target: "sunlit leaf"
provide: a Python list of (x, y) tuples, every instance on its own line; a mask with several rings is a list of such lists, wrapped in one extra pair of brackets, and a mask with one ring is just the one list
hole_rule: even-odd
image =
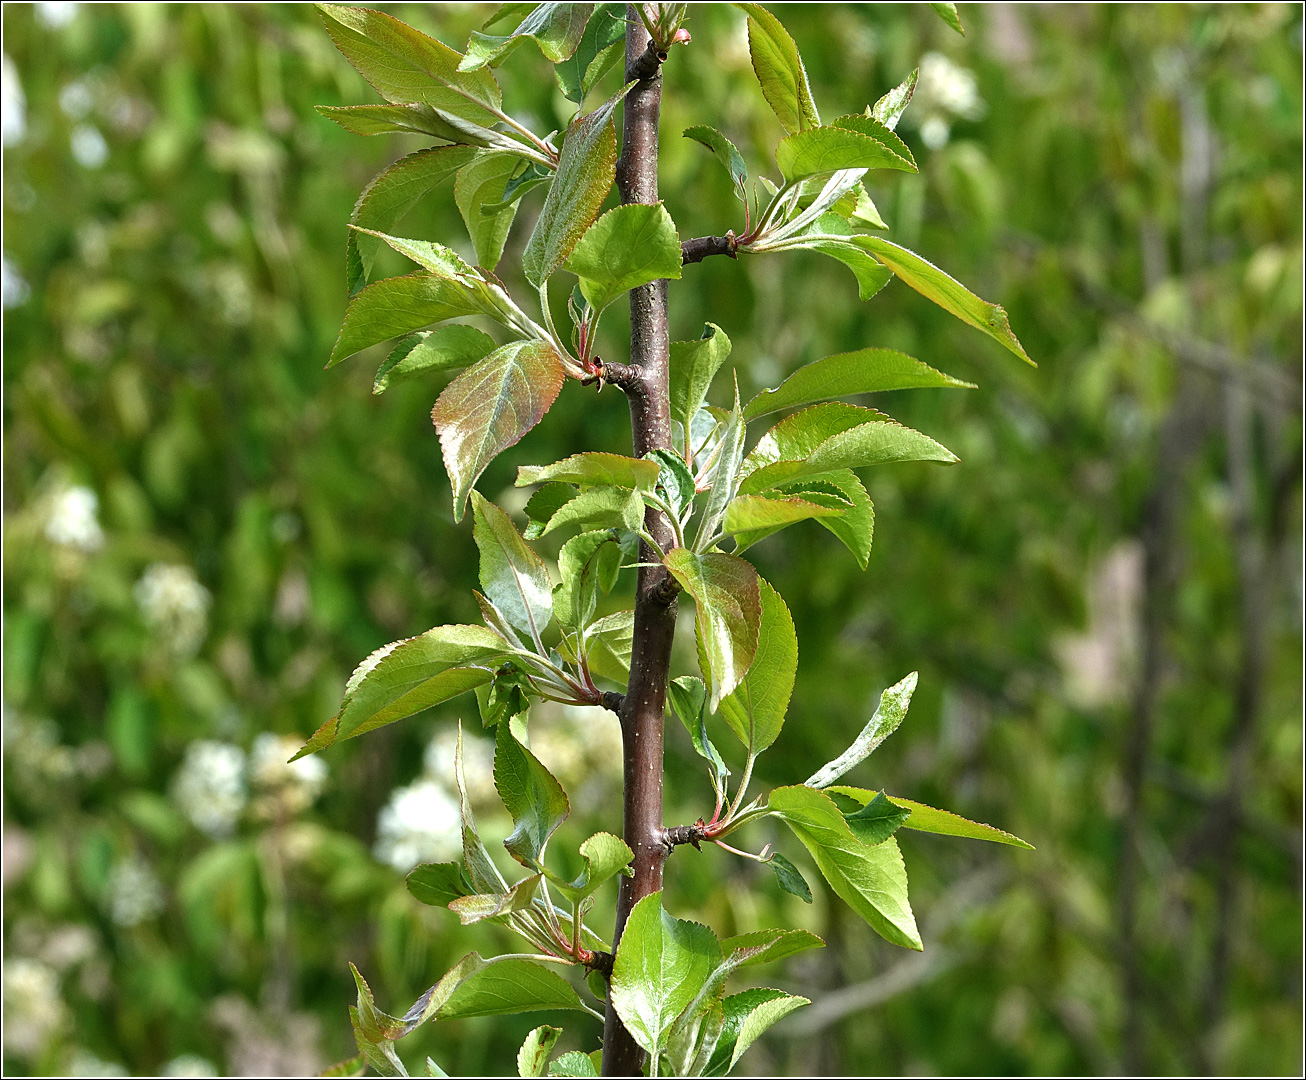
[(965, 32), (958, 13), (955, 3), (930, 2), (930, 6), (948, 26), (964, 36)]
[(853, 553), (862, 569), (867, 567), (873, 539), (874, 521), (874, 509), (865, 488), (850, 469), (829, 472), (780, 488), (782, 493), (843, 510), (839, 516), (816, 518), (817, 523), (832, 533)]
[(865, 393), (914, 388), (939, 387), (975, 388), (971, 384), (942, 373), (903, 353), (881, 348), (868, 348), (832, 355), (800, 368), (776, 388), (761, 391), (744, 409), (745, 418), (749, 420), (778, 411), (829, 399)]
[(730, 175), (736, 194), (747, 205), (747, 186), (748, 174), (746, 165), (740, 153), (733, 143), (715, 128), (700, 125), (684, 129), (682, 136), (693, 139), (709, 149)]
[(641, 899), (631, 911), (616, 952), (610, 986), (610, 1001), (633, 1039), (655, 1058), (663, 1052), (672, 1026), (722, 960), (721, 947), (711, 930), (700, 924), (674, 918), (662, 908), (662, 894), (660, 890)]
[(720, 553), (698, 555), (688, 549), (677, 548), (667, 554), (663, 562), (680, 585), (694, 598), (697, 610), (696, 629), (700, 665), (709, 688), (709, 707), (714, 713), (723, 698), (734, 690), (747, 671), (757, 648), (761, 608), (759, 580), (755, 569), (740, 558)]
[(626, 26), (625, 4), (597, 4), (572, 56), (555, 64), (556, 79), (565, 96), (579, 106), (595, 83), (622, 55)]
[(792, 692), (797, 669), (798, 653), (797, 639), (792, 618), (783, 600), (770, 584), (759, 578), (761, 613), (756, 650), (746, 674), (735, 689), (720, 701), (719, 712), (750, 753), (760, 753), (772, 745), (780, 733)]
[(901, 280), (961, 320), (991, 337), (1005, 348), (1032, 365), (1030, 359), (1010, 328), (1007, 312), (1000, 306), (983, 301), (943, 271), (914, 253), (879, 237), (859, 234), (854, 242), (870, 251)]
[(460, 521), (469, 491), (491, 460), (501, 451), (515, 444), (540, 421), (560, 391), (565, 375), (560, 357), (551, 345), (537, 341), (518, 341), (504, 345), (454, 379), (439, 397), (432, 414), (453, 489), (455, 519)]
[[(1033, 846), (1015, 835), (990, 825), (972, 821), (955, 814), (896, 796), (888, 795), (887, 800), (894, 805), (911, 813), (902, 824), (905, 829), (989, 841), (1032, 850)], [(833, 786), (828, 789), (832, 795), (841, 795), (851, 798), (864, 805), (868, 805), (881, 793), (853, 787)]]
[(809, 128), (820, 127), (820, 121), (803, 64), (796, 45), (775, 15), (756, 3), (736, 3), (737, 7), (748, 15), (748, 37), (751, 61), (765, 98), (783, 127), (791, 134)]
[(772, 791), (768, 804), (805, 845), (833, 890), (880, 934), (892, 943), (919, 950), (922, 944), (908, 900), (906, 875), (900, 852), (892, 837), (874, 846), (865, 845), (852, 834), (842, 814), (827, 794), (806, 786), (791, 786)]
[(621, 551), (614, 535), (609, 529), (582, 533), (564, 543), (559, 556), (559, 569), (562, 580), (553, 593), (554, 614), (561, 626), (575, 628), (586, 626), (592, 620), (600, 593), (607, 593), (615, 582)]
[(566, 882), (554, 874), (548, 875), (559, 890), (573, 902), (578, 902), (591, 895), (606, 882), (619, 873), (630, 876), (632, 872), (628, 868), (634, 854), (623, 840), (611, 833), (597, 832), (582, 843), (578, 849), (585, 867), (574, 880)]
[(774, 928), (752, 932), (722, 940), (721, 947), (724, 954), (735, 962), (735, 967), (740, 968), (765, 963), (772, 963), (811, 949), (824, 947), (824, 940), (806, 930)]
[(590, 1056), (579, 1051), (573, 1050), (559, 1056), (549, 1067), (549, 1076), (570, 1077), (596, 1077), (600, 1074)]
[(890, 130), (895, 130), (899, 119), (910, 102), (917, 84), (919, 69), (913, 69), (909, 76), (901, 83), (880, 98), (870, 110), (870, 115)]
[(527, 1035), (517, 1055), (518, 1076), (523, 1077), (540, 1077), (545, 1075), (551, 1053), (562, 1033), (562, 1029), (545, 1025), (534, 1029)]
[(695, 418), (704, 402), (713, 378), (731, 352), (730, 338), (715, 324), (707, 323), (704, 328), (702, 337), (696, 340), (671, 342), (669, 358), (669, 390), (673, 418), (679, 420), (688, 436)]
[[(847, 169), (891, 169), (913, 172), (917, 170), (909, 154), (905, 157), (881, 139), (847, 127), (834, 125), (801, 131), (782, 140), (776, 150), (777, 164), (786, 180), (792, 182), (806, 177), (831, 173)], [(899, 142), (887, 129), (883, 129), (885, 135)], [(878, 123), (868, 118), (861, 118), (869, 125)]]
[[(516, 212), (516, 200), (503, 205), (506, 183), (521, 166), (520, 159), (508, 153), (480, 154), (458, 173), (454, 189), (456, 203), (468, 229), (480, 266), (493, 271), (499, 261)], [(497, 204), (503, 207), (489, 213), (484, 210)]]
[(624, 205), (609, 210), (596, 220), (582, 236), (564, 265), (564, 269), (577, 275), (582, 293), (592, 308), (599, 313), (621, 295), (641, 285), (664, 278), (677, 279), (681, 276), (682, 257), (680, 241), (673, 221), (662, 203)]
[(659, 466), (648, 460), (601, 452), (587, 452), (574, 455), (547, 466), (519, 466), (516, 484), (522, 486), (554, 481), (585, 486), (604, 486), (652, 490), (659, 476)]

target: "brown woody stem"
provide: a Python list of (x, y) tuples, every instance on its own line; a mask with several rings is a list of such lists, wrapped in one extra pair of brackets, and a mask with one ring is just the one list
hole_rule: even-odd
[(732, 258), (738, 258), (737, 250), (740, 239), (731, 231), (724, 236), (709, 236), (693, 238), (682, 243), (682, 263), (686, 265), (699, 262), (712, 255), (727, 255)]
[[(621, 877), (613, 942), (614, 951), (635, 902), (661, 889), (663, 865), (669, 852), (663, 827), (663, 723), (677, 608), (674, 590), (666, 589), (667, 571), (656, 563), (656, 553), (642, 544), (637, 588), (629, 685), (619, 711), (623, 740), (623, 837), (634, 853), (632, 878)], [(670, 410), (668, 384), (669, 341), (667, 283), (664, 279), (632, 290), (630, 297), (631, 324), (630, 367), (607, 376), (627, 393), (635, 456), (670, 447)], [(627, 7), (626, 77), (639, 80), (625, 99), (621, 157), (616, 168), (622, 204), (652, 204), (658, 201), (658, 128), (662, 82), (659, 56), (633, 5)], [(622, 1024), (610, 1002), (605, 1017), (602, 1074), (606, 1076), (640, 1076), (644, 1053)], [(645, 529), (665, 551), (674, 545), (674, 533), (664, 515), (649, 508), (645, 518)]]

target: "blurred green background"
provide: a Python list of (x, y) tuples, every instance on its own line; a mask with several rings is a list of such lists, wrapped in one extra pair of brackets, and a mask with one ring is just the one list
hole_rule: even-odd
[[(758, 766), (765, 786), (798, 781), (848, 743), (887, 684), (920, 669), (911, 717), (857, 778), (1015, 831), (1038, 846), (1034, 854), (913, 833), (903, 843), (926, 952), (889, 947), (821, 887), (811, 908), (777, 890), (769, 872), (713, 849), (671, 860), (669, 906), (727, 935), (773, 925), (806, 925), (830, 943), (764, 978), (814, 1000), (748, 1052), (743, 1073), (1296, 1073), (1301, 1070), (1302, 586), (1302, 10), (1299, 5), (1151, 6), (960, 5), (968, 36), (957, 37), (926, 6), (783, 5), (825, 115), (861, 110), (920, 64), (921, 86), (899, 129), (921, 162), (920, 175), (880, 174), (871, 187), (891, 234), (1006, 308), (1038, 370), (1030, 370), (899, 283), (862, 305), (846, 270), (816, 254), (709, 260), (672, 288), (673, 337), (697, 337), (708, 318), (726, 329), (744, 395), (814, 358), (868, 344), (899, 348), (982, 388), (884, 394), (875, 405), (948, 444), (961, 465), (888, 467), (867, 475), (879, 527), (866, 574), (824, 530), (801, 525), (754, 550), (795, 614), (801, 651), (798, 687), (782, 741)], [(351, 137), (311, 107), (375, 101), (305, 6), (5, 4), (4, 11), (4, 1072), (269, 1076), (310, 1072), (351, 1055), (349, 959), (367, 974), (382, 1006), (400, 1011), (467, 949), (504, 950), (510, 941), (410, 899), (402, 869), (448, 852), (453, 721), (466, 720), (471, 758), (488, 757), (471, 697), (337, 748), (299, 772), (282, 766), (288, 751), (333, 713), (350, 669), (380, 643), (475, 615), (471, 528), (456, 528), (429, 410), (439, 386), (408, 383), (372, 398), (373, 356), (322, 371), (345, 305), (344, 223), (363, 184), (417, 142)], [(679, 130), (696, 122), (720, 126), (762, 172), (780, 133), (750, 72), (741, 13), (699, 4), (665, 72), (661, 189), (683, 237), (741, 227), (724, 172)], [(573, 793), (572, 841), (618, 824), (618, 736), (609, 713), (557, 710), (532, 722), (533, 746)], [(516, 464), (630, 445), (625, 399), (569, 385), (543, 424), (493, 465), (479, 487), (506, 500)], [(428, 1051), (451, 1073), (505, 1072), (535, 1016), (435, 1025), (399, 1046), (412, 1066)], [(569, 114), (539, 54), (523, 48), (500, 71), (507, 104), (540, 132), (560, 127)], [(706, 781), (679, 725), (669, 728), (669, 822), (711, 809)], [(404, 5), (392, 12), (461, 49), (489, 5)], [(411, 215), (403, 233), (470, 247), (450, 195)], [(512, 277), (539, 195), (528, 196), (502, 267)], [(509, 830), (483, 780), (475, 802), (492, 841)], [(568, 1013), (563, 1048), (595, 1046), (597, 1024)], [(618, 317), (600, 351), (625, 358)]]

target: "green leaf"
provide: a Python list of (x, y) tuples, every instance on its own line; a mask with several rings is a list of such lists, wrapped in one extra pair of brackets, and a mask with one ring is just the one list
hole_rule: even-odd
[[(989, 825), (969, 820), (953, 813), (895, 796), (886, 796), (887, 800), (894, 805), (911, 813), (902, 826), (912, 830), (994, 842), (1034, 851), (1033, 846), (1013, 834)], [(868, 806), (880, 793), (852, 787), (835, 786), (828, 789), (831, 793), (851, 798)]]
[(881, 843), (896, 832), (911, 815), (911, 811), (894, 804), (881, 792), (855, 813), (845, 814), (845, 818), (854, 836), (866, 844), (871, 845)]
[(699, 340), (671, 342), (669, 354), (669, 390), (673, 418), (681, 422), (688, 439), (694, 418), (703, 404), (712, 381), (719, 369), (731, 352), (731, 341), (716, 324), (707, 323)]
[(484, 147), (496, 140), (496, 132), (425, 104), (388, 104), (384, 105), (335, 106), (316, 106), (316, 111), (339, 124), (351, 133), (367, 136), (390, 134), (419, 134), (470, 147)]
[(823, 939), (805, 930), (776, 928), (757, 931), (725, 939), (720, 943), (724, 954), (739, 968), (778, 961), (813, 948), (822, 948), (825, 944)]
[[(777, 164), (784, 178), (791, 183), (806, 177), (826, 174), (849, 169), (892, 169), (911, 172), (917, 171), (909, 154), (905, 157), (880, 139), (860, 131), (834, 125), (801, 131), (780, 141), (776, 153)], [(886, 135), (898, 140), (884, 129)], [(877, 122), (863, 118), (869, 124)]]
[(477, 688), (476, 694), (483, 727), (490, 728), (528, 712), (530, 687), (525, 674), (520, 668), (509, 665), (498, 670), (491, 682)]
[(556, 175), (522, 258), (523, 271), (530, 282), (537, 288), (565, 262), (598, 214), (615, 178), (616, 138), (612, 117), (616, 106), (629, 90), (628, 85), (590, 114), (576, 118), (568, 128), (561, 151)]
[(480, 555), (480, 581), (485, 594), (511, 625), (537, 641), (550, 621), (552, 613), (552, 583), (546, 565), (523, 540), (506, 513), (477, 493), (473, 493), (474, 536)]
[(481, 313), (479, 305), (459, 283), (444, 275), (416, 272), (405, 276), (386, 279), (364, 287), (349, 303), (328, 366), (333, 366), (355, 353), (374, 345), (450, 319)]
[(507, 654), (507, 643), (498, 635), (482, 627), (457, 625), (433, 628), (420, 636), (395, 642), (375, 651), (358, 666), (347, 683), (341, 709), (328, 730), (319, 730), (296, 757), (324, 748), (339, 739), (348, 739), (405, 718), (474, 688), (493, 677), (489, 665)]
[[(724, 1076), (733, 1068), (742, 1054), (765, 1028), (761, 1026), (773, 1010), (780, 1013), (764, 1025), (768, 1027), (790, 1011), (806, 1003), (807, 999), (793, 997), (775, 989), (761, 987), (749, 989), (723, 999), (724, 1022), (715, 1048), (703, 1073), (706, 1076)], [(746, 1032), (742, 1031), (747, 1021), (756, 1016)], [(747, 1040), (740, 1045), (741, 1036)], [(795, 1003), (786, 1009), (786, 1003)]]
[(964, 36), (965, 32), (960, 19), (955, 3), (939, 3), (931, 2), (929, 5), (944, 22), (955, 31)]
[(624, 42), (626, 26), (625, 6), (621, 4), (598, 4), (590, 18), (575, 50), (570, 57), (555, 64), (555, 73), (559, 86), (567, 98), (580, 106), (595, 83), (609, 68), (623, 50), (619, 48)]
[(668, 687), (668, 697), (674, 711), (690, 735), (692, 744), (697, 754), (708, 762), (714, 787), (718, 794), (724, 794), (726, 777), (730, 775), (729, 769), (708, 736), (706, 725), (706, 688), (699, 678), (692, 676), (683, 676), (672, 680)]
[(838, 117), (831, 123), (832, 127), (845, 129), (859, 133), (880, 142), (896, 156), (910, 166), (910, 171), (917, 171), (916, 164), (909, 148), (891, 128), (872, 113), (849, 114)]
[(764, 390), (749, 402), (743, 411), (747, 421), (778, 411), (828, 399), (866, 393), (916, 388), (939, 387), (975, 388), (973, 384), (956, 379), (902, 353), (883, 348), (868, 348), (832, 355), (799, 368), (775, 389)]
[(740, 493), (750, 494), (839, 470), (903, 461), (933, 461), (948, 464), (958, 460), (952, 453), (928, 437), (873, 410), (839, 403), (812, 406), (786, 418), (765, 434), (742, 464)]
[(716, 462), (706, 480), (709, 489), (694, 547), (700, 551), (706, 550), (714, 542), (728, 505), (733, 500), (738, 487), (739, 469), (743, 456), (746, 429), (739, 403), (738, 389), (736, 384), (734, 407), (727, 417), (716, 451)]
[(1001, 306), (983, 301), (943, 271), (914, 253), (879, 237), (859, 235), (853, 241), (868, 250), (905, 283), (964, 322), (986, 334), (1017, 356), (1036, 367), (1011, 330), (1007, 314)]
[(526, 40), (532, 40), (550, 62), (557, 63), (573, 55), (579, 44), (595, 5), (585, 3), (542, 3), (537, 6), (510, 35), (502, 36), (473, 32), (468, 43), (467, 51), (459, 67), (460, 71), (476, 71), (488, 65), (500, 63), (509, 53)]
[(589, 1056), (580, 1051), (573, 1050), (559, 1056), (549, 1067), (549, 1076), (572, 1077), (595, 1077), (599, 1076), (596, 1066)]
[(520, 487), (550, 481), (556, 481), (584, 486), (602, 486), (652, 490), (658, 480), (659, 470), (657, 463), (648, 460), (601, 452), (579, 453), (547, 466), (519, 466), (516, 486)]
[(746, 674), (732, 693), (720, 702), (720, 714), (750, 753), (757, 754), (771, 746), (781, 731), (795, 680), (798, 656), (797, 638), (792, 619), (784, 601), (770, 584), (759, 578), (761, 613), (756, 650)]
[(556, 1009), (584, 1011), (585, 1007), (573, 988), (555, 972), (529, 960), (513, 958), (492, 958), (486, 961), (474, 952), (462, 958), (441, 980), (418, 999), (403, 1019), (408, 1032), (427, 1020), (448, 1020)]
[(368, 82), (388, 101), (399, 103), (424, 103), (490, 128), (499, 120), (503, 95), (490, 71), (462, 72), (457, 69), (462, 57), (454, 50), (385, 13), (369, 9), (319, 3), (327, 30), (337, 47)]
[(559, 395), (565, 374), (560, 356), (549, 343), (517, 341), (501, 347), (455, 378), (438, 398), (432, 414), (453, 489), (455, 520), (461, 519), (469, 492), (490, 461), (501, 451), (517, 443), (542, 417)]
[(746, 673), (757, 649), (761, 608), (759, 579), (755, 569), (740, 558), (720, 553), (698, 555), (686, 548), (677, 548), (667, 554), (664, 563), (677, 582), (694, 598), (696, 605), (696, 630), (700, 665), (710, 690), (709, 707), (714, 713), (723, 698), (732, 692)]
[(666, 1047), (666, 1040), (678, 1016), (692, 1003), (701, 988), (722, 961), (721, 947), (711, 930), (700, 924), (671, 917), (661, 906), (662, 894), (660, 890), (641, 899), (631, 911), (616, 951), (610, 985), (610, 1001), (631, 1036), (656, 1062)]
[(825, 506), (795, 497), (780, 497), (745, 495), (734, 498), (727, 508), (723, 528), (724, 534), (735, 536), (737, 541), (736, 555), (758, 539), (788, 525), (807, 519), (838, 516), (843, 513), (842, 509)]
[(731, 1055), (729, 1068), (733, 1068), (743, 1054), (759, 1036), (776, 1023), (797, 1009), (810, 1003), (810, 999), (799, 996), (783, 994), (780, 996), (757, 1004), (750, 1009), (740, 1023)]
[(494, 774), (495, 787), (514, 822), (513, 832), (505, 839), (504, 846), (516, 860), (531, 869), (539, 869), (539, 858), (550, 837), (567, 817), (570, 809), (569, 800), (559, 783), (531, 752), (519, 743), (506, 723), (497, 726)]
[(778, 884), (783, 891), (798, 897), (808, 904), (812, 903), (813, 899), (810, 887), (801, 873), (793, 863), (781, 854), (775, 853), (770, 856), (768, 861), (774, 871)]
[(735, 3), (736, 7), (748, 14), (748, 36), (751, 61), (765, 99), (786, 131), (792, 134), (799, 131), (820, 126), (820, 120), (797, 45), (775, 16), (757, 3)]
[(680, 241), (674, 223), (662, 203), (623, 205), (610, 210), (597, 219), (579, 240), (563, 268), (577, 276), (582, 294), (597, 314), (618, 298), (634, 288), (664, 278), (677, 279), (681, 277), (682, 256)]
[[(522, 164), (520, 158), (508, 153), (479, 154), (476, 159), (459, 171), (454, 187), (455, 201), (466, 225), (480, 265), (489, 270), (494, 270), (500, 260), (517, 208), (516, 200), (503, 206), (505, 185)], [(485, 210), (497, 204), (503, 207), (488, 214)]]
[(907, 713), (918, 679), (918, 672), (912, 672), (882, 693), (880, 701), (872, 717), (848, 749), (841, 755), (821, 768), (806, 781), (807, 786), (815, 788), (827, 787), (871, 754), (901, 724)]
[(541, 1077), (545, 1075), (551, 1053), (562, 1033), (562, 1029), (545, 1025), (534, 1029), (528, 1034), (517, 1054), (518, 1076), (523, 1077)]
[(538, 533), (543, 536), (557, 529), (570, 526), (590, 530), (596, 529), (617, 528), (634, 531), (640, 529), (644, 519), (644, 502), (639, 492), (622, 488), (604, 487), (584, 491), (561, 506)]
[(563, 894), (574, 903), (578, 903), (591, 895), (606, 882), (619, 873), (629, 876), (633, 873), (628, 867), (634, 856), (628, 845), (621, 839), (610, 833), (600, 832), (590, 837), (580, 845), (579, 852), (586, 866), (573, 882), (566, 882), (550, 872), (549, 877)]
[(434, 863), (419, 865), (407, 875), (406, 884), (409, 892), (420, 902), (426, 905), (444, 907), (460, 897), (472, 894), (473, 890), (461, 865), (457, 863)]
[(875, 930), (893, 944), (920, 950), (922, 945), (907, 896), (907, 879), (900, 852), (893, 837), (869, 847), (854, 836), (836, 805), (825, 793), (806, 786), (791, 786), (772, 791), (769, 800), (770, 809), (781, 817), (808, 849), (832, 889)]
[[(625, 681), (629, 673), (633, 636), (633, 610), (624, 610), (607, 615), (591, 624), (585, 632), (585, 653), (591, 673), (619, 683)], [(565, 637), (558, 647), (565, 657), (574, 663), (577, 657), (572, 648), (574, 641)]]
[(523, 511), (527, 519), (527, 525), (523, 533), (524, 538), (528, 540), (538, 539), (554, 515), (568, 502), (577, 497), (579, 492), (573, 485), (561, 483), (546, 483), (537, 490), (528, 501)]
[(709, 149), (730, 175), (737, 196), (747, 205), (747, 184), (748, 174), (746, 165), (739, 151), (731, 141), (713, 127), (699, 125), (685, 129), (681, 136), (693, 139)]
[(356, 967), (349, 963), (358, 991), (357, 1005), (348, 1008), (357, 1047), (365, 1061), (384, 1076), (406, 1076), (407, 1072), (394, 1050), (394, 1040), (408, 1033), (403, 1021), (382, 1012), (376, 1006), (372, 992)]
[(434, 331), (415, 334), (400, 341), (377, 371), (373, 386), (373, 394), (381, 394), (392, 385), (416, 377), (465, 368), (477, 362), (494, 350), (495, 344), (489, 336), (473, 327), (462, 324), (442, 326)]
[(836, 536), (854, 555), (863, 570), (867, 567), (873, 538), (874, 509), (864, 487), (851, 470), (844, 469), (830, 472), (780, 489), (785, 494), (796, 495), (806, 500), (843, 509), (841, 516), (816, 518), (818, 523)]
[(573, 629), (586, 627), (593, 618), (600, 592), (608, 593), (615, 582), (620, 563), (621, 551), (611, 530), (600, 530), (582, 533), (564, 543), (559, 556), (559, 569), (562, 580), (553, 593), (554, 615), (561, 626)]
[(429, 1055), (426, 1059), (426, 1077), (447, 1077), (448, 1073), (435, 1062)]
[(919, 69), (914, 69), (903, 82), (880, 98), (870, 110), (870, 115), (890, 130), (895, 130), (898, 121), (912, 98), (918, 79)]
[(692, 503), (696, 494), (695, 480), (683, 457), (671, 450), (656, 449), (648, 452), (647, 459), (658, 463), (660, 469), (657, 487), (679, 518)]
[(790, 246), (800, 246), (805, 249), (817, 251), (842, 263), (850, 269), (858, 282), (859, 298), (864, 301), (872, 299), (894, 276), (874, 257), (853, 243), (854, 236), (848, 221), (837, 212), (823, 214), (811, 227), (792, 241)]

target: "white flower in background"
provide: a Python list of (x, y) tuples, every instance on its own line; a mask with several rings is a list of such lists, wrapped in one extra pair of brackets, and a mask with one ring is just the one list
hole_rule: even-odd
[(210, 594), (198, 581), (193, 571), (188, 566), (155, 564), (148, 568), (134, 588), (135, 599), (145, 618), (172, 653), (184, 657), (193, 655), (202, 643), (207, 627), (207, 612), (210, 605)]
[(952, 122), (957, 119), (976, 120), (984, 114), (985, 104), (979, 96), (977, 79), (973, 72), (958, 65), (942, 53), (930, 52), (923, 57), (920, 64), (918, 81), (908, 114), (919, 126), (923, 140), (931, 149), (938, 149), (948, 142)]
[(25, 96), (17, 70), (9, 56), (5, 54), (0, 62), (0, 141), (5, 146), (17, 145), (24, 138), (26, 131)]
[(245, 805), (245, 754), (233, 744), (203, 739), (190, 745), (173, 784), (172, 794), (185, 816), (200, 830), (213, 838), (231, 834)]
[(36, 1056), (64, 1025), (66, 1018), (65, 1005), (59, 993), (58, 978), (52, 969), (39, 961), (23, 958), (7, 958), (3, 970), (3, 1023), (1, 1027), (4, 1052), (26, 1058)]
[(305, 809), (315, 800), (324, 785), (328, 772), (326, 764), (320, 757), (313, 755), (292, 762), (288, 761), (301, 747), (302, 739), (265, 732), (257, 737), (250, 752), (249, 771), (252, 784), (272, 800), (270, 816), (278, 817), (277, 810), (292, 814)]
[(164, 908), (165, 900), (162, 884), (148, 863), (138, 856), (132, 855), (114, 865), (110, 873), (106, 890), (106, 904), (111, 918), (117, 925), (128, 928), (139, 925), (156, 915)]
[(126, 1067), (115, 1061), (107, 1061), (78, 1046), (68, 1056), (67, 1076), (131, 1076)]
[(461, 815), (457, 800), (441, 784), (423, 779), (393, 792), (390, 799), (378, 816), (378, 836), (374, 850), (378, 859), (405, 873), (420, 863), (455, 860), (461, 850)]
[(80, 4), (75, 2), (42, 2), (36, 4), (36, 14), (39, 21), (49, 29), (61, 29), (69, 24), (76, 15)]
[(105, 536), (98, 520), (98, 497), (89, 487), (77, 485), (65, 487), (56, 492), (51, 500), (45, 527), (45, 536), (54, 543), (88, 552), (98, 550), (103, 544)]
[(77, 163), (86, 169), (98, 169), (106, 163), (109, 153), (109, 147), (104, 137), (97, 127), (91, 124), (79, 124), (70, 134), (70, 146), (72, 154)]
[(74, 120), (81, 120), (89, 114), (94, 104), (94, 96), (90, 88), (84, 80), (76, 80), (66, 85), (61, 91), (58, 98), (60, 109), (67, 118)]
[(0, 260), (0, 302), (5, 310), (16, 308), (26, 302), (30, 295), (30, 286), (13, 261), (5, 253)]
[(215, 1065), (207, 1059), (195, 1054), (183, 1054), (173, 1059), (164, 1066), (162, 1075), (169, 1077), (216, 1077), (220, 1075)]

